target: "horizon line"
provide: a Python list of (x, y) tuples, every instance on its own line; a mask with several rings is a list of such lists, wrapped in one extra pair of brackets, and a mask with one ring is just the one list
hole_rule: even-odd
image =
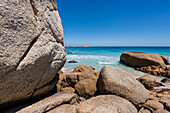
[[(128, 46), (88, 46), (84, 48), (93, 47), (170, 47), (170, 45), (162, 46), (132, 46), (126, 45)], [(83, 47), (81, 46), (64, 46), (67, 47)], [(84, 46), (84, 45), (83, 44), (83, 46)]]

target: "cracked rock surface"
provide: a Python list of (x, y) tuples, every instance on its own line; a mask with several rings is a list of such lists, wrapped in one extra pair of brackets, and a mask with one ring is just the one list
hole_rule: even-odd
[[(55, 78), (56, 74), (63, 66), (66, 60), (66, 57), (64, 43), (63, 29), (61, 23), (61, 19), (60, 19), (55, 0), (1, 0), (0, 3), (0, 105), (3, 104), (29, 98), (29, 97), (47, 92), (51, 90), (53, 85), (48, 84)], [(48, 85), (46, 88), (46, 84)], [(45, 88), (45, 90), (42, 89)]]

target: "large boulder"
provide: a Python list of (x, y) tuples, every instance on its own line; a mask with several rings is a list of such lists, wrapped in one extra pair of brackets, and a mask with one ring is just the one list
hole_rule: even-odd
[(134, 104), (137, 105), (143, 103), (147, 100), (149, 96), (148, 92), (143, 85), (139, 82), (127, 72), (121, 69), (114, 67), (108, 66), (106, 66), (102, 68), (101, 71), (98, 81), (98, 86), (100, 94), (114, 94), (124, 98), (128, 100)]
[(163, 60), (160, 55), (151, 53), (134, 52), (133, 52), (124, 52), (120, 57), (120, 61), (127, 65), (134, 67), (142, 67), (154, 65), (158, 66), (162, 65), (166, 65), (165, 64)]
[(101, 96), (93, 97), (92, 98), (82, 102), (77, 106), (77, 112), (80, 113), (137, 113), (137, 110), (132, 103), (131, 103), (125, 99), (122, 98), (115, 95), (99, 95)]
[[(60, 19), (56, 4), (54, 0), (26, 0), (22, 1), (16, 0), (11, 0), (7, 1), (1, 0), (0, 3), (0, 104), (3, 104), (24, 99), (31, 97), (35, 91), (41, 89), (38, 94), (48, 92), (53, 88), (46, 89), (48, 88), (44, 86), (49, 83), (53, 80), (57, 73), (63, 66), (66, 60), (65, 50), (64, 43), (63, 30)], [(43, 92), (42, 88), (46, 88)]]

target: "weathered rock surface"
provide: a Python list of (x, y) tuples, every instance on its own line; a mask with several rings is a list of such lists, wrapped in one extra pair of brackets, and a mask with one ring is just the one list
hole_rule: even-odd
[(137, 105), (141, 103), (145, 103), (149, 96), (148, 92), (143, 85), (134, 78), (127, 72), (121, 69), (109, 66), (106, 66), (102, 68), (101, 71), (98, 81), (98, 85), (99, 91), (101, 94), (114, 94), (122, 97), (128, 100), (134, 104)]
[(147, 109), (141, 108), (138, 113), (152, 113)]
[(86, 79), (90, 79), (96, 82), (97, 80), (96, 76), (92, 73), (88, 74), (90, 73), (78, 72), (67, 72), (69, 73), (64, 73), (60, 74), (59, 79), (59, 80), (56, 86), (57, 86), (57, 90), (58, 92), (62, 91), (62, 89), (66, 87), (70, 87), (74, 88), (75, 85), (80, 81)]
[(126, 64), (127, 65), (134, 67), (142, 67), (154, 65), (158, 66), (161, 65), (165, 65), (164, 61), (163, 60), (160, 55), (151, 53), (147, 53), (135, 52), (126, 52), (122, 53), (122, 54), (120, 58), (120, 61)]
[(32, 105), (22, 109), (16, 113), (41, 113), (46, 112), (62, 104), (68, 103), (66, 104), (72, 104), (77, 103), (78, 97), (76, 94), (67, 92), (60, 92), (62, 93), (57, 93), (52, 96), (51, 96), (40, 101), (36, 103), (32, 104)]
[(97, 90), (96, 86), (96, 82), (90, 79), (84, 79), (86, 80), (82, 80), (78, 82), (75, 86), (75, 88), (78, 94), (83, 97), (88, 98), (93, 96)]
[[(170, 111), (170, 99), (166, 98), (162, 98), (160, 101), (160, 103), (162, 103), (167, 110)], [(169, 94), (169, 96), (170, 96), (170, 95)]]
[(161, 57), (166, 65), (169, 65), (169, 58), (166, 56), (161, 56)]
[[(66, 59), (63, 37), (63, 31), (60, 18), (58, 12), (56, 4), (54, 0), (43, 0), (39, 1), (35, 0), (26, 0), (21, 2), (17, 0), (5, 1), (1, 0), (0, 3), (0, 104), (3, 104), (11, 102), (28, 98), (33, 95), (35, 91), (40, 89), (53, 80), (56, 74), (61, 68), (64, 64)], [(46, 90), (41, 90), (40, 93), (49, 92)]]
[(144, 72), (150, 74), (160, 76), (165, 76), (167, 72), (166, 73), (166, 68), (165, 70), (161, 67), (163, 66), (156, 66), (152, 65), (150, 66), (138, 68), (136, 68), (136, 70)]
[(93, 97), (92, 98), (82, 102), (77, 106), (77, 112), (80, 113), (137, 113), (137, 110), (132, 103), (131, 103), (125, 99), (122, 98), (115, 95), (99, 95), (101, 96)]
[(76, 110), (76, 105), (75, 105), (64, 104), (60, 106), (56, 108), (55, 107), (52, 111), (51, 109), (49, 112), (46, 113), (77, 113)]
[(51, 82), (40, 88), (36, 90), (35, 91), (32, 95), (34, 97), (38, 97), (38, 96), (47, 94), (47, 93), (55, 88), (57, 81), (57, 77), (55, 77)]
[(170, 66), (167, 66), (167, 69), (166, 76), (170, 78)]
[(167, 110), (170, 111), (170, 100), (169, 100), (164, 103)]
[(170, 111), (170, 100), (168, 100), (164, 102), (164, 104), (167, 110)]
[(74, 93), (75, 91), (75, 89), (71, 87), (64, 87), (66, 88), (62, 88), (61, 91), (67, 92), (71, 92)]
[(93, 68), (87, 65), (80, 65), (76, 67), (73, 71), (74, 72), (82, 72), (90, 74), (95, 74), (96, 73)]
[(162, 109), (159, 109), (154, 112), (155, 113), (170, 113), (166, 110)]
[(164, 108), (163, 104), (159, 103), (159, 101), (153, 100), (148, 100), (144, 105), (154, 110), (163, 109), (164, 109)]
[(142, 83), (145, 87), (146, 88), (149, 90), (153, 89), (155, 86), (156, 82), (156, 78), (150, 75), (147, 75), (137, 78), (138, 81)]

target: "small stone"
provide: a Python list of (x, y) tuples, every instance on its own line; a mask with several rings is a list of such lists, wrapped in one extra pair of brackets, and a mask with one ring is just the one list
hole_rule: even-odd
[(69, 63), (79, 63), (77, 61), (73, 60), (69, 61), (67, 62)]
[(145, 87), (146, 88), (149, 90), (152, 90), (155, 86), (156, 81), (155, 77), (154, 77), (150, 75), (147, 75), (137, 78), (138, 81), (142, 83)]
[(141, 108), (138, 113), (151, 113), (149, 110), (142, 108)]
[(80, 65), (76, 67), (73, 71), (74, 72), (82, 72), (90, 74), (95, 74), (96, 73), (93, 68), (87, 65)]
[(164, 106), (162, 104), (155, 100), (148, 100), (144, 105), (149, 107), (155, 110), (160, 109), (164, 109)]
[(151, 67), (149, 66), (147, 67), (146, 67), (145, 71), (147, 72), (151, 72)]
[(79, 97), (79, 101), (81, 102), (87, 100), (85, 98), (81, 97)]
[(71, 92), (74, 93), (75, 91), (75, 89), (71, 87), (64, 87), (66, 88), (62, 88), (61, 91), (67, 92)]

